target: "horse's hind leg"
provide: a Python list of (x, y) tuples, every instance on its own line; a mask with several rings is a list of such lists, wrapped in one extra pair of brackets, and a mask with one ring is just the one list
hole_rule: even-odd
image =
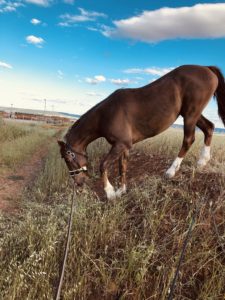
[(126, 180), (127, 162), (129, 154), (129, 150), (125, 150), (123, 154), (121, 156), (119, 160), (119, 172), (120, 176), (121, 184), (120, 188), (116, 191), (116, 196), (120, 197), (122, 194), (126, 193)]
[(113, 199), (117, 196), (115, 191), (113, 187), (109, 181), (108, 176), (108, 169), (111, 164), (115, 161), (119, 159), (119, 158), (124, 152), (127, 148), (124, 144), (120, 143), (118, 143), (113, 145), (110, 151), (101, 163), (100, 167), (100, 171), (102, 176), (104, 187), (104, 189), (106, 193), (108, 199)]
[(214, 129), (214, 124), (208, 120), (202, 115), (201, 115), (196, 125), (203, 131), (205, 137), (204, 140), (204, 146), (201, 152), (200, 157), (197, 163), (198, 165), (198, 166), (202, 167), (205, 166), (210, 159), (210, 147), (213, 133)]
[(195, 139), (195, 129), (196, 121), (190, 118), (191, 119), (184, 119), (184, 134), (183, 143), (180, 151), (177, 158), (175, 159), (170, 168), (166, 171), (166, 175), (168, 178), (172, 178), (179, 169), (182, 161), (187, 152), (193, 143)]

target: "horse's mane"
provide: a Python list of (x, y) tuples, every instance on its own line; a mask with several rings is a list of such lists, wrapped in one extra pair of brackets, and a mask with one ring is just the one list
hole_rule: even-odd
[(64, 136), (64, 140), (67, 141), (67, 139), (71, 133), (74, 128), (77, 127), (78, 123), (79, 124), (80, 119), (79, 119), (73, 123), (69, 128)]

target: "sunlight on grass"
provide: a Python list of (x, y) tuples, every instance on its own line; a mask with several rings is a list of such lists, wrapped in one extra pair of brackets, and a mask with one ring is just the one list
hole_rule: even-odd
[(1, 143), (0, 154), (0, 162), (4, 165), (8, 167), (15, 167), (29, 157), (43, 142), (47, 140), (47, 138), (54, 134), (55, 130), (43, 130), (40, 126), (24, 125), (13, 123), (15, 124), (2, 124), (0, 128), (0, 139)]
[[(200, 135), (195, 146), (184, 163), (185, 174), (180, 174), (172, 180), (166, 180), (159, 175), (145, 176), (143, 181), (132, 185), (126, 195), (114, 201), (100, 201), (89, 188), (76, 196), (76, 211), (73, 221), (73, 228), (70, 249), (66, 269), (62, 293), (64, 300), (81, 299), (141, 299), (166, 299), (170, 283), (175, 271), (184, 238), (193, 212), (201, 200), (202, 205), (182, 264), (176, 289), (174, 299), (187, 299), (210, 300), (223, 299), (225, 290), (224, 256), (225, 203), (224, 198), (225, 177), (219, 172), (210, 172), (218, 158), (220, 166), (225, 160), (225, 145), (224, 136), (214, 137), (213, 148), (214, 157), (208, 169), (191, 173), (189, 163), (198, 155), (202, 141)], [(51, 149), (45, 165), (33, 188), (26, 191), (23, 198), (23, 209), (20, 216), (11, 217), (3, 216), (0, 221), (0, 262), (1, 266), (0, 281), (0, 299), (53, 299), (59, 274), (60, 264), (62, 259), (69, 211), (69, 203), (72, 191), (66, 168), (59, 155), (58, 145), (54, 145)], [(170, 158), (177, 153), (182, 137), (181, 131), (172, 132), (136, 145), (136, 150), (148, 154), (153, 153)], [(98, 165), (100, 158), (109, 147), (101, 138), (88, 149), (91, 162), (91, 172), (98, 177)]]
[(19, 124), (11, 124), (5, 123), (0, 121), (0, 142), (3, 143), (7, 141), (12, 141), (16, 139), (17, 138), (25, 136), (30, 134), (31, 128), (30, 126), (26, 126)]

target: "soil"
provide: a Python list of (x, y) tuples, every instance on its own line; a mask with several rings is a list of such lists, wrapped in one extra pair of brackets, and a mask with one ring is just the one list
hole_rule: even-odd
[(22, 195), (24, 188), (32, 184), (39, 173), (43, 164), (44, 159), (48, 151), (48, 146), (42, 146), (21, 166), (16, 169), (18, 170), (13, 170), (7, 171), (0, 175), (0, 212), (15, 213), (18, 211), (19, 205), (20, 196)]
[[(172, 163), (172, 158), (170, 162), (166, 161), (168, 160), (163, 156), (154, 154), (150, 155), (146, 155), (142, 152), (140, 153), (134, 150), (130, 151), (129, 162), (128, 160), (127, 176), (126, 174), (128, 189), (135, 185), (141, 184), (146, 176), (150, 176), (155, 175), (163, 176), (165, 172), (167, 167)], [(103, 187), (102, 180), (99, 178), (95, 180), (91, 180), (89, 186), (94, 191), (98, 198), (104, 201), (107, 200)], [(119, 183), (118, 164), (114, 164), (110, 169), (109, 174), (109, 179), (111, 183), (112, 183), (114, 187), (119, 187)]]
[[(180, 169), (174, 178), (169, 180), (172, 184), (175, 192), (177, 191), (176, 186), (179, 186), (186, 190), (188, 189), (190, 193), (198, 193), (207, 194), (207, 198), (214, 200), (218, 198), (221, 193), (221, 184), (218, 183), (225, 177), (220, 173), (216, 173), (208, 172), (207, 166), (201, 169), (195, 168), (196, 172), (193, 181), (192, 179), (193, 173), (192, 175), (193, 170), (190, 168), (188, 168), (183, 164)], [(127, 175), (127, 188), (129, 189), (136, 185), (141, 186), (147, 176), (151, 176), (155, 175), (163, 177), (167, 169), (169, 168), (173, 161), (173, 158), (168, 159), (168, 158), (162, 155), (156, 154), (147, 155), (142, 152), (138, 152), (134, 150), (130, 152), (128, 164)], [(103, 186), (102, 180), (99, 178), (95, 180), (91, 179), (89, 185), (90, 187), (98, 197), (100, 201), (107, 201), (106, 196), (104, 191)], [(113, 186), (117, 188), (119, 187), (119, 183), (118, 164), (114, 164), (109, 173), (110, 174), (109, 179)]]

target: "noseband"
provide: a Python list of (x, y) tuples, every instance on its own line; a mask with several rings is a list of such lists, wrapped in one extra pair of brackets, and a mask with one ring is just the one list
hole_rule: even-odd
[[(66, 151), (66, 154), (70, 155), (70, 156), (72, 159), (74, 161), (79, 165), (76, 159), (76, 155), (80, 155), (86, 158), (87, 160), (88, 156), (87, 155), (73, 150), (68, 144), (66, 144), (67, 148), (68, 148), (70, 149)], [(74, 177), (82, 172), (87, 172), (87, 168), (88, 167), (85, 166), (81, 167), (77, 169), (73, 170), (69, 170), (70, 176), (73, 177)]]
[(85, 166), (78, 169), (74, 170), (69, 170), (70, 176), (73, 177), (76, 175), (80, 174), (82, 172), (87, 172), (87, 167)]

